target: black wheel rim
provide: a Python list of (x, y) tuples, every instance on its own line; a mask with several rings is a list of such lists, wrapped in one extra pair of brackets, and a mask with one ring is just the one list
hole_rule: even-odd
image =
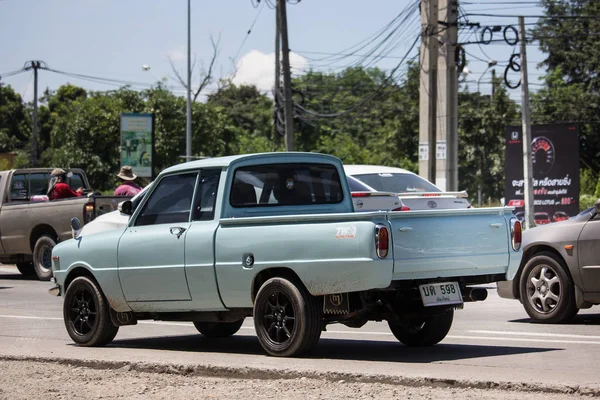
[(91, 333), (95, 327), (97, 319), (97, 304), (93, 294), (88, 288), (79, 288), (74, 294), (70, 303), (69, 320), (75, 333), (81, 336), (85, 336)]
[(46, 269), (47, 270), (51, 269), (52, 248), (49, 246), (44, 246), (41, 250), (41, 259), (42, 267)]
[(270, 295), (263, 309), (262, 326), (266, 333), (268, 338), (273, 344), (280, 345), (285, 345), (291, 338), (294, 332), (295, 324), (295, 316), (292, 304), (290, 298), (285, 294), (278, 290)]

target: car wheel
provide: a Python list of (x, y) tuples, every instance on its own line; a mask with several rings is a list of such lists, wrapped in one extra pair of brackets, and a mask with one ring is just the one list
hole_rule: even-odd
[(414, 347), (421, 346), (431, 346), (437, 344), (446, 337), (452, 325), (454, 310), (450, 309), (445, 313), (440, 315), (436, 315), (426, 319), (409, 320), (398, 324), (388, 322), (391, 331), (398, 340), (405, 345)]
[(271, 278), (262, 285), (257, 294), (253, 310), (255, 330), (260, 343), (264, 350), (270, 355), (286, 357), (299, 355), (308, 351), (315, 346), (321, 335), (322, 316), (318, 301), (303, 286), (295, 284), (284, 278)]
[(111, 342), (117, 334), (119, 328), (112, 323), (109, 312), (109, 305), (103, 294), (96, 283), (88, 277), (83, 276), (75, 278), (67, 288), (63, 305), (63, 316), (67, 332), (74, 342), (79, 345), (88, 347), (95, 346), (102, 346)]
[(577, 313), (573, 283), (567, 273), (563, 262), (551, 253), (540, 253), (529, 260), (522, 271), (520, 282), (520, 297), (525, 310), (530, 317), (537, 322), (552, 323), (564, 323), (572, 319)]
[(32, 262), (21, 262), (16, 264), (16, 266), (19, 272), (24, 276), (34, 276), (36, 273)]
[(52, 276), (52, 249), (56, 244), (55, 240), (48, 236), (42, 235), (36, 242), (33, 252), (33, 266), (36, 274), (41, 281), (48, 281)]
[(222, 338), (231, 336), (238, 332), (242, 325), (245, 319), (241, 319), (241, 320), (233, 322), (194, 322), (194, 325), (199, 332), (204, 336), (211, 338)]

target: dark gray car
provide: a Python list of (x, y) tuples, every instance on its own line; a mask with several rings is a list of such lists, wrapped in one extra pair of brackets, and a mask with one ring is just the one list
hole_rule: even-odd
[(520, 300), (529, 316), (536, 321), (547, 323), (560, 323), (569, 321), (576, 315), (579, 309), (587, 308), (600, 303), (600, 199), (594, 207), (584, 211), (576, 216), (564, 221), (537, 227), (523, 232), (523, 254), (522, 263), (513, 281), (498, 282), (498, 293), (501, 297)]

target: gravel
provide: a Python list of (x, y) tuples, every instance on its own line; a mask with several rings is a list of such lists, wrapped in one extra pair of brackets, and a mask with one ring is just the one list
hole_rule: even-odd
[(528, 392), (508, 390), (421, 386), (405, 386), (398, 384), (359, 382), (308, 378), (304, 377), (289, 379), (243, 379), (236, 377), (208, 377), (164, 368), (161, 372), (140, 372), (130, 365), (118, 367), (105, 364), (94, 367), (48, 362), (13, 360), (0, 360), (0, 399), (114, 399), (167, 399), (171, 400), (186, 399), (284, 399), (288, 400), (313, 399), (404, 399), (416, 400), (475, 399), (480, 400), (493, 399), (546, 400), (583, 398), (581, 394)]

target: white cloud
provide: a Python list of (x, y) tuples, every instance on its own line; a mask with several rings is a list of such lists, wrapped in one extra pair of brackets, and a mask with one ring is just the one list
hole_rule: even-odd
[[(237, 72), (232, 82), (237, 85), (241, 84), (254, 85), (261, 91), (270, 91), (274, 85), (275, 65), (275, 52), (266, 54), (256, 50), (252, 50), (241, 58), (236, 65)], [(308, 61), (303, 57), (294, 53), (290, 53), (290, 62), (293, 75), (299, 73), (298, 69), (304, 69), (308, 68)]]
[(187, 54), (186, 50), (183, 45), (180, 46), (167, 52), (167, 56), (174, 62), (182, 61), (187, 59)]

